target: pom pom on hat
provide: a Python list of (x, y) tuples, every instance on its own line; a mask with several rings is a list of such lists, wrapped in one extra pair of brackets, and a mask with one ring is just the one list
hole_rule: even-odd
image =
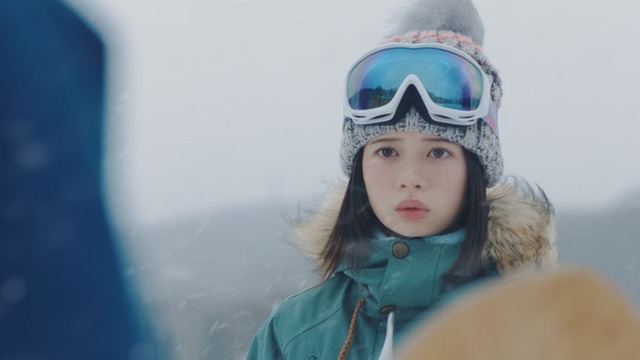
[(448, 31), (468, 37), (479, 46), (483, 46), (484, 36), (484, 25), (477, 10), (470, 0), (413, 0), (406, 6), (402, 10), (389, 37), (417, 31)]

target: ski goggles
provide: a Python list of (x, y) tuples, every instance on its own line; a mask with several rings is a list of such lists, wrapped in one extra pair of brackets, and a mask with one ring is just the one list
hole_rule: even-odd
[(437, 43), (426, 44), (393, 44), (379, 47), (361, 57), (348, 71), (346, 81), (346, 100), (343, 112), (345, 117), (351, 119), (355, 124), (364, 125), (386, 122), (393, 118), (405, 92), (410, 85), (415, 86), (431, 117), (436, 122), (463, 126), (475, 124), (481, 117), (496, 130), (497, 109), (491, 98), (491, 79), (471, 56), (453, 47)]

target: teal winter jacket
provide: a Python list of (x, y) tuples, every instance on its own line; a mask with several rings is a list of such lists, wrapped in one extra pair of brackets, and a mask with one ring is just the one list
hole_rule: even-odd
[[(385, 236), (381, 232), (371, 240), (371, 249), (368, 260), (361, 268), (354, 269), (341, 265), (327, 281), (285, 299), (274, 311), (257, 333), (247, 355), (247, 359), (285, 359), (290, 360), (323, 359), (337, 359), (352, 327), (352, 340), (346, 359), (379, 359), (387, 333), (391, 334), (392, 342), (398, 344), (414, 325), (458, 291), (443, 288), (442, 275), (449, 270), (459, 255), (465, 235), (464, 229), (453, 233), (416, 239), (408, 239)], [(490, 206), (489, 239), (484, 252), (488, 264), (493, 265), (494, 272), (506, 273), (524, 269), (549, 266), (555, 262), (553, 210), (545, 197), (522, 182), (511, 182), (488, 191)], [(312, 220), (299, 230), (302, 251), (318, 259), (336, 216), (343, 192), (338, 192)], [(393, 312), (392, 322), (388, 317)]]

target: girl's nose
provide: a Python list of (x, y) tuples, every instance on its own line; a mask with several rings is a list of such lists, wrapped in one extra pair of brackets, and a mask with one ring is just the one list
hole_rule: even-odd
[(412, 187), (418, 189), (422, 189), (422, 185), (417, 183), (413, 184), (408, 184), (408, 185), (403, 183), (402, 185), (401, 183), (401, 188), (405, 188)]
[(414, 166), (407, 168), (400, 176), (399, 181), (400, 188), (405, 189), (415, 189), (419, 190), (426, 187), (426, 181), (418, 172)]

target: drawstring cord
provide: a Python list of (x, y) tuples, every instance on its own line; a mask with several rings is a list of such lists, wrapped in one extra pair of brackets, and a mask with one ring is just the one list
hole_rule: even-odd
[(345, 360), (348, 352), (352, 344), (355, 328), (356, 323), (358, 315), (366, 299), (362, 298), (358, 302), (353, 312), (349, 327), (348, 334), (342, 347), (337, 360)]
[[(365, 298), (361, 298), (358, 302), (353, 312), (349, 327), (348, 334), (342, 347), (337, 360), (345, 360), (352, 344), (358, 315), (365, 302)], [(393, 344), (394, 322), (394, 312), (391, 312), (387, 318), (387, 327), (384, 344), (380, 355), (379, 360), (391, 360), (393, 357)]]

